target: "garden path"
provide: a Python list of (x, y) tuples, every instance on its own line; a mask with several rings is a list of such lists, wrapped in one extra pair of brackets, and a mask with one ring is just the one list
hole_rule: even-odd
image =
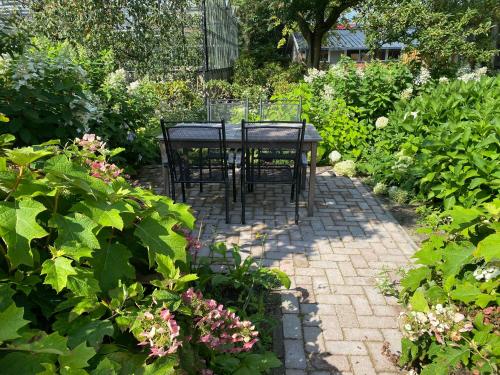
[[(307, 217), (305, 205), (301, 208), (299, 226), (293, 225), (294, 207), (290, 202), (288, 189), (278, 185), (257, 187), (255, 193), (248, 195), (247, 225), (239, 225), (241, 208), (237, 202), (231, 209), (231, 224), (227, 225), (224, 220), (221, 192), (218, 186), (206, 187), (201, 194), (196, 187), (190, 189), (188, 202), (196, 212), (198, 224), (203, 223), (200, 240), (206, 244), (215, 239), (240, 245), (243, 253), (262, 258), (265, 265), (278, 267), (289, 275), (292, 281), (291, 289), (282, 292), (284, 359), (287, 375), (367, 374), (396, 374), (399, 370), (382, 354), (384, 342), (388, 342), (393, 351), (400, 351), (400, 334), (397, 322), (399, 311), (395, 298), (382, 296), (375, 286), (375, 278), (385, 267), (392, 269), (408, 265), (416, 246), (403, 229), (359, 180), (334, 176), (328, 167), (318, 169), (315, 216)], [(157, 169), (146, 169), (143, 178), (161, 192), (161, 171)], [(258, 234), (267, 234), (267, 241), (263, 247)], [(205, 247), (202, 252), (206, 254), (209, 250)]]

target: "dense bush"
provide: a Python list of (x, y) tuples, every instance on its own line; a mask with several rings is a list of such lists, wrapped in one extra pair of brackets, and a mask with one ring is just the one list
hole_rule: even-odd
[(492, 199), (500, 190), (500, 77), (467, 81), (457, 80), (439, 84), (432, 90), (409, 101), (404, 100), (396, 104), (395, 110), (389, 114), (387, 125), (376, 130), (377, 140), (363, 168), (376, 179), (388, 185), (397, 185), (414, 194), (421, 201), (450, 208), (457, 204), (467, 207)]
[(498, 290), (500, 285), (500, 270), (499, 266), (500, 254), (500, 201), (498, 198), (490, 203), (470, 208), (455, 207), (442, 215), (445, 221), (414, 256), (419, 267), (409, 271), (402, 281), (401, 301), (409, 308), (399, 317), (403, 334), (401, 364), (418, 369), (425, 375), (456, 373), (461, 371), (484, 374), (497, 374), (500, 361), (500, 338), (498, 334), (500, 315)]
[[(186, 374), (212, 373), (210, 369), (217, 369), (217, 374), (252, 373), (258, 374), (280, 365), (275, 356), (266, 351), (252, 322), (238, 318), (238, 303), (228, 300), (231, 311), (221, 305), (225, 300), (215, 301), (204, 297), (201, 282), (196, 291), (188, 286), (198, 279), (188, 247), (195, 253), (200, 247), (183, 233), (193, 227), (194, 219), (188, 207), (131, 184), (121, 176), (123, 171), (107, 160), (121, 150), (107, 151), (99, 137), (88, 134), (63, 148), (53, 141), (44, 145), (2, 150), (0, 157), (0, 350), (0, 365), (4, 374), (58, 373), (105, 374), (153, 373), (174, 374), (180, 367)], [(267, 273), (268, 284), (261, 292), (286, 282), (286, 275), (271, 272)], [(264, 272), (258, 267), (242, 269), (231, 279), (243, 282), (254, 272)], [(0, 148), (14, 141), (11, 135), (2, 135)], [(214, 286), (215, 275), (205, 273), (204, 282)], [(253, 304), (260, 294), (250, 297), (248, 304)]]

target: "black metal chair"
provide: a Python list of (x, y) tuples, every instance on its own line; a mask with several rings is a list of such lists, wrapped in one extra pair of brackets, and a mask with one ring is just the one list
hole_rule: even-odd
[(289, 184), (291, 188), (291, 201), (295, 201), (295, 223), (298, 224), (299, 216), (298, 209), (299, 189), (301, 178), (302, 150), (306, 124), (305, 121), (299, 122), (266, 121), (254, 122), (248, 122), (243, 120), (241, 128), (242, 134), (242, 157), (241, 178), (242, 224), (245, 224), (245, 197), (246, 191), (253, 191), (254, 185), (259, 184)]
[[(172, 199), (176, 202), (176, 193), (175, 184), (181, 184), (182, 200), (186, 203), (186, 188), (193, 184), (199, 184), (201, 192), (204, 184), (224, 184), (226, 223), (229, 223), (229, 187), (228, 164), (228, 153), (226, 145), (225, 121), (216, 122), (188, 123), (167, 122), (161, 119), (161, 124), (168, 162), (163, 165), (168, 169), (170, 177), (170, 192)], [(233, 185), (235, 185), (235, 172), (233, 168)], [(209, 153), (212, 157), (208, 158)]]
[(302, 120), (302, 97), (296, 100), (290, 99), (266, 100), (259, 100), (259, 119), (262, 121), (293, 121), (293, 122)]
[(237, 99), (209, 99), (207, 103), (207, 117), (208, 121), (216, 121), (225, 120), (226, 124), (236, 125), (240, 123), (242, 119), (248, 120), (249, 110), (249, 104), (248, 99), (243, 100)]

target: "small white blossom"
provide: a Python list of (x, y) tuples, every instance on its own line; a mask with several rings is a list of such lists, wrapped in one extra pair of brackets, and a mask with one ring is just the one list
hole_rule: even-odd
[(334, 173), (338, 176), (342, 176), (353, 177), (356, 175), (356, 166), (354, 161), (352, 160), (344, 160), (346, 161), (341, 161), (335, 164), (333, 168)]
[(439, 83), (444, 84), (449, 83), (449, 79), (446, 77), (444, 76), (439, 78)]
[(333, 164), (339, 161), (342, 157), (342, 155), (337, 151), (335, 150), (331, 152), (328, 157), (329, 157), (330, 162)]
[(414, 88), (410, 87), (405, 89), (401, 92), (400, 96), (402, 99), (407, 100), (411, 99), (411, 98), (413, 94), (413, 89)]
[(375, 123), (376, 128), (379, 129), (385, 128), (388, 124), (389, 123), (389, 119), (386, 117), (382, 116), (378, 118), (377, 119)]
[(140, 81), (136, 80), (136, 81), (130, 83), (127, 88), (128, 93), (131, 93), (137, 89), (140, 85)]
[(420, 73), (415, 80), (414, 83), (419, 86), (421, 85), (425, 85), (431, 78), (431, 76), (430, 72), (426, 67), (422, 66), (420, 72)]

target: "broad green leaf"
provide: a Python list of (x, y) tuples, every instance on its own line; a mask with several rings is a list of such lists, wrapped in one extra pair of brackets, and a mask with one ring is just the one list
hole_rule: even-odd
[(433, 265), (441, 259), (442, 255), (442, 251), (441, 249), (444, 243), (444, 236), (432, 235), (428, 240), (424, 242), (420, 250), (415, 253), (413, 257), (418, 260), (417, 263), (425, 265)]
[(175, 370), (174, 367), (177, 361), (175, 356), (166, 356), (156, 360), (151, 364), (145, 366), (144, 371), (144, 375), (166, 375), (175, 374)]
[(287, 289), (289, 289), (291, 285), (291, 281), (287, 274), (279, 269), (274, 268), (269, 270), (276, 275), (282, 285)]
[(12, 297), (13, 297), (15, 293), (14, 291), (9, 284), (3, 283), (1, 284), (0, 285), (0, 311), (3, 311), (9, 306), (13, 303)]
[(482, 308), (484, 308), (491, 302), (495, 301), (497, 297), (495, 295), (485, 294), (484, 293), (477, 296), (475, 303), (478, 306)]
[(91, 260), (95, 277), (98, 281), (100, 287), (104, 292), (114, 288), (118, 285), (119, 280), (130, 279), (135, 279), (135, 269), (130, 265), (129, 260), (132, 257), (132, 253), (124, 246), (118, 243), (107, 242), (102, 245), (101, 249), (95, 251)]
[(478, 244), (476, 251), (474, 252), (474, 256), (478, 257), (482, 257), (488, 262), (495, 260), (500, 260), (500, 233), (496, 233), (492, 234), (482, 240)]
[(14, 339), (21, 336), (16, 332), (21, 328), (27, 325), (30, 322), (23, 318), (24, 312), (24, 308), (19, 308), (12, 302), (6, 309), (0, 312), (0, 343), (4, 341)]
[(36, 150), (32, 147), (24, 147), (22, 148), (18, 148), (10, 150), (6, 150), (6, 154), (11, 162), (20, 166), (27, 166), (37, 160), (44, 157), (52, 154), (52, 152), (43, 149), (39, 150)]
[(135, 234), (149, 251), (149, 262), (150, 268), (154, 263), (156, 254), (162, 254), (170, 257), (174, 259), (174, 261), (179, 260), (186, 263), (186, 248), (187, 242), (185, 238), (177, 233), (172, 228), (178, 222), (172, 218), (162, 218), (156, 213), (149, 217), (148, 217), (141, 221), (136, 227)]
[(468, 282), (458, 285), (451, 293), (451, 297), (456, 300), (459, 300), (466, 303), (469, 303), (476, 300), (476, 299), (481, 293), (479, 289), (474, 285)]
[(68, 278), (66, 287), (73, 292), (75, 296), (92, 297), (96, 295), (101, 292), (98, 281), (95, 278), (92, 270), (79, 267), (75, 267), (76, 274), (68, 276)]
[(67, 338), (62, 336), (58, 333), (54, 332), (49, 335), (45, 334), (45, 332), (41, 332), (36, 335), (29, 340), (20, 344), (13, 345), (9, 346), (18, 350), (23, 350), (28, 351), (34, 353), (44, 353), (49, 354), (62, 355), (68, 352), (67, 343)]
[(34, 355), (30, 353), (18, 352), (12, 352), (14, 353), (9, 353), (0, 359), (0, 367), (2, 375), (29, 375), (33, 374), (46, 373), (47, 368), (47, 364), (50, 366), (53, 355), (45, 354)]
[(161, 217), (167, 217), (172, 216), (178, 221), (190, 229), (194, 229), (195, 218), (192, 213), (191, 207), (185, 204), (179, 203), (175, 203), (169, 198), (165, 197), (161, 197), (161, 199), (153, 204), (153, 208), (158, 212)]
[(97, 347), (103, 340), (104, 336), (112, 336), (114, 332), (114, 328), (112, 322), (108, 320), (92, 320), (88, 317), (84, 317), (79, 320), (69, 323), (70, 328), (68, 332), (68, 345), (70, 348), (74, 348), (80, 344), (86, 342), (93, 347)]
[(7, 245), (7, 252), (13, 267), (23, 264), (33, 266), (33, 257), (30, 244), (33, 239), (45, 237), (48, 233), (37, 223), (36, 218), (38, 214), (46, 210), (45, 206), (40, 203), (30, 199), (26, 199), (18, 202), (0, 202), (0, 236)]
[(72, 211), (80, 212), (91, 218), (95, 222), (104, 227), (113, 227), (121, 231), (124, 225), (123, 221), (120, 215), (119, 204), (109, 204), (105, 202), (100, 200), (96, 201), (91, 199), (88, 199), (83, 202), (78, 203), (72, 207)]
[(97, 366), (91, 373), (91, 375), (114, 375), (118, 374), (121, 368), (120, 364), (105, 357), (105, 358), (101, 360)]
[(425, 298), (424, 292), (420, 289), (417, 289), (413, 295), (409, 300), (410, 305), (411, 303), (411, 308), (413, 311), (424, 312), (428, 312), (429, 310), (428, 304)]
[(85, 343), (82, 343), (76, 347), (68, 353), (63, 355), (59, 356), (58, 360), (62, 368), (71, 369), (82, 369), (88, 366), (88, 360), (92, 358), (96, 353), (95, 349), (91, 347), (87, 347)]
[(93, 231), (97, 224), (87, 216), (79, 213), (74, 213), (64, 216), (58, 214), (54, 215), (49, 224), (58, 230), (58, 236), (55, 242), (55, 247), (63, 249), (68, 248), (79, 247), (83, 246), (92, 249), (99, 249), (100, 245)]
[(67, 284), (68, 276), (72, 275), (76, 275), (76, 272), (72, 265), (72, 260), (64, 257), (58, 257), (54, 259), (47, 259), (42, 265), (41, 275), (46, 275), (44, 283), (50, 285), (59, 293)]
[(447, 211), (442, 215), (446, 216), (450, 216), (452, 218), (452, 222), (451, 227), (459, 229), (462, 225), (471, 223), (482, 215), (482, 213), (479, 209), (473, 208), (466, 208), (459, 206), (457, 206), (452, 209)]
[(412, 291), (418, 288), (423, 280), (429, 279), (431, 275), (431, 270), (427, 267), (421, 267), (409, 271), (401, 281), (401, 285), (406, 289)]
[(0, 113), (0, 122), (9, 122), (10, 120), (9, 118), (2, 113)]
[(464, 265), (468, 264), (469, 259), (472, 257), (472, 253), (474, 250), (474, 245), (468, 242), (456, 243), (452, 242), (447, 245), (444, 250), (443, 255), (444, 261), (442, 267), (443, 273), (443, 277), (445, 278), (456, 275), (460, 271)]
[(177, 279), (180, 275), (179, 269), (175, 267), (174, 262), (171, 257), (161, 254), (156, 254), (155, 258), (157, 265), (157, 271), (166, 279)]

